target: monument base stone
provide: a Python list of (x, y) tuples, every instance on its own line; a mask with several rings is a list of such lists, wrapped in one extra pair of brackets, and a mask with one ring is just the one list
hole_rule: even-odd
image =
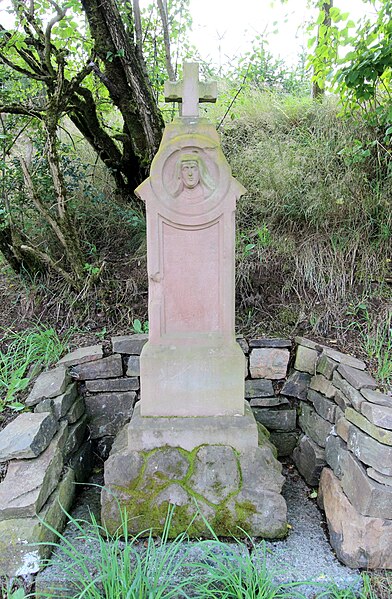
[(196, 345), (168, 344), (155, 345), (148, 343), (143, 347), (140, 362), (142, 392), (141, 412), (142, 416), (177, 416), (182, 417), (228, 415), (243, 415), (244, 382), (243, 377), (245, 361), (241, 348), (233, 339), (233, 344), (212, 342)]
[(129, 534), (139, 534), (144, 530), (147, 536), (151, 528), (156, 535), (161, 535), (170, 505), (175, 506), (169, 534), (172, 538), (185, 531), (192, 537), (211, 537), (210, 526), (216, 535), (242, 537), (248, 535), (267, 538), (281, 538), (287, 533), (286, 504), (280, 493), (284, 481), (280, 464), (274, 456), (268, 439), (261, 434), (258, 439), (257, 425), (252, 414), (247, 410), (245, 416), (178, 418), (142, 417), (137, 409), (130, 423), (124, 427), (117, 437), (105, 466), (105, 485), (101, 495), (103, 521), (111, 534), (119, 529), (125, 509)]

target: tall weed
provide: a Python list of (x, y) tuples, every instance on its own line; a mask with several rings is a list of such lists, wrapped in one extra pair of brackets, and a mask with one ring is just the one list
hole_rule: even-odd
[(23, 409), (24, 405), (15, 400), (17, 394), (26, 389), (33, 377), (38, 373), (41, 368), (45, 368), (59, 359), (67, 347), (67, 340), (61, 340), (53, 328), (47, 328), (41, 325), (37, 325), (21, 332), (10, 329), (3, 329), (2, 348), (0, 352), (0, 412), (7, 405), (15, 410)]

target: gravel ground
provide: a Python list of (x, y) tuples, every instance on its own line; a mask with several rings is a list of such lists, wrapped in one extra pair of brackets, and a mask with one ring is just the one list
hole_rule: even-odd
[[(288, 520), (291, 527), (289, 535), (285, 540), (273, 542), (257, 542), (250, 548), (251, 560), (265, 560), (268, 570), (273, 576), (274, 581), (287, 584), (300, 581), (307, 581), (306, 585), (293, 588), (293, 593), (287, 596), (294, 597), (295, 591), (310, 599), (321, 593), (329, 583), (335, 583), (339, 589), (351, 588), (360, 589), (361, 581), (359, 572), (343, 566), (336, 558), (328, 542), (322, 515), (314, 500), (309, 497), (311, 491), (292, 465), (284, 466), (286, 481), (283, 491), (288, 507)], [(73, 593), (72, 575), (63, 567), (69, 560), (60, 562), (54, 553), (53, 564), (37, 575), (36, 584), (37, 596), (70, 597)], [(89, 519), (89, 509), (99, 516), (99, 492), (97, 487), (85, 487), (73, 511), (74, 518)], [(93, 572), (98, 549), (98, 542), (81, 540), (79, 531), (72, 525), (68, 525), (64, 536), (85, 555), (89, 563), (89, 570)], [(196, 545), (191, 542), (182, 544), (178, 559), (187, 551), (186, 562), (203, 561), (203, 551), (209, 552), (206, 562), (211, 564), (211, 554), (207, 543)], [(230, 559), (236, 563), (236, 555), (249, 555), (248, 548), (244, 543), (239, 546), (232, 543), (225, 543), (225, 560), (227, 554), (231, 555)], [(186, 566), (175, 572), (170, 573), (172, 581), (180, 579), (188, 574), (190, 570)], [(144, 541), (140, 541), (138, 547), (141, 555), (146, 551)], [(53, 591), (61, 587), (62, 591)], [(100, 482), (95, 478), (94, 483)]]
[[(307, 597), (313, 597), (316, 591), (320, 593), (320, 585), (324, 586), (329, 583), (335, 584), (340, 589), (352, 588), (359, 591), (361, 584), (361, 578), (358, 570), (351, 569), (343, 565), (337, 560), (327, 538), (324, 513), (319, 510), (314, 499), (310, 498), (311, 490), (292, 465), (285, 467), (283, 473), (286, 479), (283, 489), (283, 494), (286, 500), (288, 508), (288, 521), (291, 526), (290, 532), (285, 540), (265, 543), (266, 561), (268, 566), (274, 573), (274, 579), (284, 583), (303, 580), (316, 582), (317, 586), (311, 585), (301, 586), (299, 590)], [(263, 544), (254, 551), (263, 556)]]

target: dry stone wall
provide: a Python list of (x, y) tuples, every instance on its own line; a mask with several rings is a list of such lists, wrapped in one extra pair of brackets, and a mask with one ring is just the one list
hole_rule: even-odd
[[(319, 488), (320, 503), (325, 510), (332, 544), (339, 558), (351, 567), (392, 568), (392, 397), (378, 391), (376, 382), (366, 371), (362, 361), (307, 339), (260, 339), (248, 341), (240, 336), (238, 341), (246, 357), (245, 396), (257, 420), (261, 439), (268, 435), (279, 456), (292, 456), (300, 472), (310, 486)], [(93, 452), (106, 460), (116, 435), (131, 418), (135, 404), (140, 400), (139, 357), (147, 335), (113, 336), (110, 348), (104, 351), (101, 345), (78, 349), (61, 359), (55, 368), (39, 375), (25, 403), (32, 411), (23, 413), (0, 432), (0, 461), (7, 464), (6, 474), (0, 485), (0, 574), (11, 576), (36, 572), (49, 552), (49, 548), (35, 543), (52, 542), (55, 536), (41, 521), (61, 531), (66, 518), (64, 513), (72, 504), (76, 482), (87, 481), (93, 462)]]

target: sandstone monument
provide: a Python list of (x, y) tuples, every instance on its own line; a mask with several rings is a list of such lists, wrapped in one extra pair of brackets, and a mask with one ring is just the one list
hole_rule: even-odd
[(162, 529), (169, 504), (176, 505), (172, 529), (173, 534), (187, 527), (195, 513), (199, 512), (190, 529), (196, 534), (208, 533), (202, 514), (219, 534), (239, 534), (239, 528), (253, 535), (279, 538), (286, 533), (286, 505), (280, 493), (283, 481), (279, 464), (266, 437), (260, 433), (252, 412), (244, 407), (244, 355), (234, 335), (234, 258), (235, 230), (234, 217), (236, 202), (246, 189), (232, 177), (230, 168), (222, 153), (218, 134), (212, 124), (199, 116), (199, 102), (216, 100), (216, 83), (200, 83), (198, 63), (184, 63), (184, 81), (166, 84), (165, 92), (167, 101), (181, 102), (181, 116), (166, 127), (160, 148), (152, 163), (150, 176), (136, 191), (146, 203), (149, 289), (149, 338), (140, 356), (141, 402), (136, 407), (130, 423), (120, 432), (105, 468), (105, 490), (102, 495), (102, 514), (107, 527), (113, 531), (120, 525), (120, 508), (126, 507), (131, 531), (138, 532), (146, 528)]

